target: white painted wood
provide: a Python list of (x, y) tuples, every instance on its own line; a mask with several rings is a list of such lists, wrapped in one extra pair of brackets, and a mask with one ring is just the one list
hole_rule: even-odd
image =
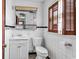
[(19, 57), (18, 53), (19, 53), (18, 49), (19, 50), (18, 48), (18, 44), (16, 43), (11, 43), (10, 41), (10, 59), (20, 59), (17, 57)]
[(62, 34), (62, 8), (63, 10), (62, 5), (62, 0), (60, 0), (58, 3), (58, 34)]
[(26, 40), (13, 40), (11, 41), (10, 42), (10, 51), (9, 49), (10, 53), (10, 59), (28, 59), (28, 41)]
[(5, 44), (7, 45), (5, 49), (5, 52), (4, 59), (9, 59), (9, 40), (12, 35), (11, 36), (12, 30), (9, 28), (5, 28)]

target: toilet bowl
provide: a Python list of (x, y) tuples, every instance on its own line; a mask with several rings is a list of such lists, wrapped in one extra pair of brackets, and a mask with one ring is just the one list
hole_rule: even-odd
[(40, 37), (34, 37), (33, 40), (33, 44), (35, 48), (35, 50), (37, 54), (36, 59), (46, 59), (47, 55), (48, 57), (48, 53), (47, 49), (42, 46), (41, 47), (42, 42), (42, 38)]

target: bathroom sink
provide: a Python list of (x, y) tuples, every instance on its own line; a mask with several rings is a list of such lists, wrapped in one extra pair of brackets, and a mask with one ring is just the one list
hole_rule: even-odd
[(13, 36), (15, 37), (11, 37), (11, 39), (16, 40), (16, 39), (19, 40), (26, 40), (31, 38), (27, 36)]

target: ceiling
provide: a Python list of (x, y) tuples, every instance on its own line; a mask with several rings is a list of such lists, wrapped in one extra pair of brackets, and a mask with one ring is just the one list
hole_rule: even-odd
[(26, 1), (37, 2), (44, 2), (46, 0), (24, 0)]
[(46, 0), (28, 0), (31, 1), (40, 2), (44, 2)]

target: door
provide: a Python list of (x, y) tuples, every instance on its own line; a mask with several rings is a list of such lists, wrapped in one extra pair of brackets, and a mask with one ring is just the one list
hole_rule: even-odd
[(6, 47), (5, 42), (5, 35), (4, 26), (5, 14), (5, 0), (2, 0), (2, 59), (4, 59), (4, 48)]
[(12, 33), (12, 29), (10, 28), (5, 28), (5, 44), (7, 45), (5, 49), (5, 53), (4, 51), (5, 55), (4, 53), (4, 59), (9, 59), (9, 41), (11, 38), (12, 34), (10, 33)]
[(11, 30), (9, 28), (5, 28), (5, 7), (6, 5), (5, 4), (6, 0), (2, 0), (2, 59), (9, 59), (9, 40), (11, 36)]
[(10, 59), (19, 59), (19, 53), (20, 47), (18, 47), (18, 44), (11, 41), (10, 42), (10, 46), (8, 47), (10, 47), (9, 51), (10, 55)]

